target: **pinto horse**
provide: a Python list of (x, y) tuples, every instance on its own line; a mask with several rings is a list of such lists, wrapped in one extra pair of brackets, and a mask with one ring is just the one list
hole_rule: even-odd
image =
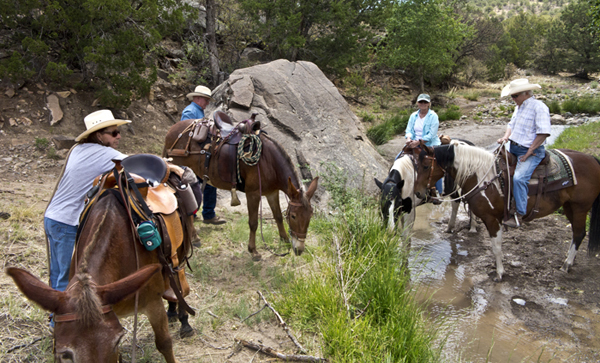
[[(497, 281), (501, 281), (504, 270), (502, 262), (503, 257), (501, 248), (502, 236), (501, 224), (504, 216), (504, 197), (501, 191), (500, 183), (496, 176), (500, 172), (495, 169), (495, 158), (494, 154), (480, 148), (454, 142), (433, 149), (421, 144), (421, 149), (416, 149), (413, 153), (417, 158), (417, 180), (415, 184), (415, 195), (424, 196), (428, 186), (446, 174), (452, 176), (464, 192), (473, 213), (482, 219), (492, 240), (492, 248), (496, 261)], [(564, 154), (570, 156), (578, 184), (540, 195), (540, 200), (536, 202), (537, 196), (529, 196), (527, 210), (528, 215), (537, 203), (538, 211), (533, 217), (540, 218), (550, 214), (562, 207), (572, 226), (572, 238), (567, 257), (561, 269), (566, 272), (573, 266), (575, 255), (586, 234), (586, 218), (591, 208), (591, 223), (588, 248), (588, 252), (592, 253), (600, 249), (600, 161), (590, 155), (575, 151), (560, 149)]]
[(140, 312), (147, 316), (154, 332), (156, 346), (168, 363), (175, 363), (172, 339), (169, 332), (167, 315), (163, 303), (162, 295), (165, 290), (165, 283), (156, 251), (147, 251), (134, 237), (126, 209), (113, 193), (108, 192), (91, 209), (87, 220), (81, 231), (71, 265), (69, 284), (64, 292), (54, 290), (26, 271), (18, 268), (8, 268), (7, 272), (26, 296), (44, 309), (54, 313), (54, 353), (56, 362), (119, 362), (118, 345), (125, 331), (117, 318)]
[[(283, 219), (279, 199), (279, 191), (283, 191), (289, 199), (287, 216), (293, 250), (296, 255), (301, 255), (305, 248), (304, 243), (313, 211), (310, 201), (317, 188), (318, 177), (312, 180), (306, 192), (305, 191), (289, 156), (279, 144), (261, 131), (259, 137), (262, 144), (262, 152), (257, 165), (251, 166), (240, 160), (239, 165), (239, 174), (244, 183), (243, 190), (246, 194), (250, 229), (248, 248), (253, 260), (257, 261), (261, 259), (261, 255), (257, 251), (255, 242), (261, 196), (266, 197), (277, 225), (280, 238), (287, 242), (291, 241), (283, 224)], [(166, 136), (163, 156), (168, 156), (172, 158), (174, 164), (187, 166), (193, 170), (199, 177), (208, 176), (208, 182), (218, 189), (231, 190), (232, 186), (231, 182), (222, 180), (219, 174), (219, 167), (214, 152), (223, 146), (218, 144), (219, 135), (209, 133), (206, 141), (202, 144), (189, 140), (190, 134), (184, 133), (195, 120), (184, 120), (177, 123), (170, 128)], [(168, 151), (172, 149), (185, 149), (189, 144), (189, 155), (183, 156), (169, 155)], [(210, 144), (209, 152), (213, 154), (206, 169), (206, 153), (199, 153), (206, 147)]]
[[(380, 202), (380, 211), (384, 222), (390, 230), (394, 230), (398, 224), (402, 228), (402, 237), (408, 238), (412, 230), (415, 219), (415, 208), (424, 203), (424, 199), (416, 197), (414, 193), (415, 174), (415, 170), (411, 155), (406, 154), (395, 160), (390, 170), (387, 178), (382, 182), (375, 178), (374, 181), (381, 191)], [(450, 195), (452, 199), (452, 210), (448, 225), (446, 232), (450, 233), (454, 230), (457, 213), (461, 202), (459, 198), (460, 194), (452, 178), (446, 177), (444, 181), (444, 191), (442, 195)], [(472, 212), (469, 212), (470, 216), (469, 225), (469, 232), (476, 232), (475, 223)]]

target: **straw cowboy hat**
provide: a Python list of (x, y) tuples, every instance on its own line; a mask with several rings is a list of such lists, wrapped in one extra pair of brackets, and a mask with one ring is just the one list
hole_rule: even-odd
[(115, 125), (119, 126), (128, 123), (132, 121), (128, 120), (115, 119), (111, 111), (109, 110), (100, 110), (92, 113), (88, 115), (84, 118), (85, 125), (87, 130), (85, 131), (76, 138), (75, 141), (78, 142), (84, 139), (91, 134), (96, 131)]
[(212, 99), (212, 94), (211, 90), (207, 87), (203, 86), (197, 86), (194, 91), (195, 92), (188, 93), (186, 97), (188, 98), (188, 100), (192, 101), (194, 96), (198, 96), (203, 97), (210, 99)]
[(512, 81), (502, 89), (501, 93), (501, 97), (504, 97), (525, 91), (532, 90), (536, 88), (541, 88), (540, 84), (533, 84), (529, 83), (528, 79), (517, 79)]

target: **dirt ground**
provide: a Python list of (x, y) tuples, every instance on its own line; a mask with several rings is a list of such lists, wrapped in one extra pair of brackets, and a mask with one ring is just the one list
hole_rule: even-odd
[[(479, 226), (477, 235), (471, 235), (465, 230), (447, 237), (460, 245), (469, 253), (455, 255), (456, 262), (466, 267), (465, 274), (473, 281), (473, 289), (481, 289), (494, 309), (498, 310), (505, 320), (524, 325), (529, 333), (548, 343), (562, 353), (552, 361), (600, 362), (600, 342), (596, 338), (600, 332), (600, 285), (596, 276), (600, 268), (600, 259), (587, 256), (587, 238), (583, 244), (569, 274), (558, 270), (565, 258), (571, 237), (568, 222), (562, 215), (552, 215), (505, 233), (503, 247), (506, 272), (501, 283), (494, 282), (495, 266), (488, 236), (483, 225)], [(264, 305), (257, 293), (268, 291), (271, 282), (279, 278), (276, 274), (286, 268), (302, 269), (303, 261), (292, 257), (280, 258), (265, 252), (261, 263), (253, 263), (247, 253), (244, 239), (231, 238), (239, 225), (230, 221), (244, 220), (246, 213), (243, 207), (228, 208), (229, 195), (220, 191), (218, 212), (231, 222), (223, 226), (207, 226), (198, 221), (196, 225), (202, 237), (203, 245), (197, 252), (189, 278), (192, 290), (187, 302), (199, 312), (191, 321), (197, 333), (193, 338), (179, 339), (175, 324), (171, 329), (175, 344), (175, 352), (179, 362), (259, 362), (273, 359), (233, 344), (236, 338), (256, 341), (289, 354), (295, 351), (293, 344), (268, 310), (262, 311), (252, 323), (241, 323), (242, 318), (256, 312)], [(45, 91), (38, 89), (20, 90), (15, 98), (0, 94), (0, 211), (12, 215), (7, 220), (0, 219), (0, 262), (3, 268), (14, 266), (26, 268), (46, 282), (46, 255), (42, 221), (43, 213), (64, 161), (48, 158), (48, 149), (35, 140), (55, 134), (77, 135), (83, 130), (74, 123), (81, 121), (91, 100), (73, 96), (65, 101), (70, 109), (80, 109), (80, 120), (73, 119), (51, 127), (48, 122), (48, 111), (39, 100)], [(47, 327), (46, 314), (28, 303), (5, 274), (0, 274), (0, 362), (51, 361), (51, 336)], [(132, 130), (124, 132), (120, 150), (126, 153), (146, 152), (161, 153), (161, 137), (173, 122), (164, 117), (159, 106), (146, 100), (138, 102), (128, 109), (128, 115), (134, 122)], [(444, 124), (440, 132), (467, 139), (482, 147), (490, 146), (504, 131), (504, 123), (485, 124), (468, 119)], [(153, 336), (147, 322), (142, 319), (140, 341), (143, 357), (150, 362), (160, 359), (154, 348)], [(378, 149), (390, 161), (404, 143), (400, 137)], [(312, 355), (319, 356), (320, 350), (315, 338), (297, 331), (293, 331), (306, 346)], [(124, 353), (131, 349), (131, 333), (121, 346)], [(132, 318), (127, 318), (123, 324), (130, 333), (133, 329)], [(181, 93), (175, 98), (181, 107), (186, 103)], [(17, 126), (10, 126), (9, 117), (17, 121)], [(32, 124), (23, 123), (22, 117), (28, 117)], [(265, 223), (273, 225), (273, 221), (267, 218)]]

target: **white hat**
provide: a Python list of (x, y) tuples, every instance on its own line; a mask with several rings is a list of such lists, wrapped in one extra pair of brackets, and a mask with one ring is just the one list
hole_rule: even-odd
[(197, 86), (194, 91), (195, 92), (188, 93), (186, 97), (188, 98), (188, 100), (192, 101), (194, 96), (198, 96), (203, 97), (210, 99), (212, 99), (212, 94), (211, 90), (207, 87), (203, 86)]
[(74, 141), (78, 142), (84, 139), (92, 133), (99, 130), (115, 125), (117, 126), (132, 122), (128, 120), (115, 119), (111, 111), (109, 110), (100, 110), (92, 113), (88, 115), (84, 118), (85, 125), (87, 130), (78, 136)]
[(430, 101), (430, 96), (427, 94), (420, 94), (417, 99), (417, 103), (418, 102), (423, 100), (429, 103)]
[(517, 79), (512, 81), (502, 89), (501, 93), (501, 97), (503, 97), (525, 91), (532, 90), (536, 88), (541, 88), (540, 84), (533, 84), (529, 83), (528, 79)]

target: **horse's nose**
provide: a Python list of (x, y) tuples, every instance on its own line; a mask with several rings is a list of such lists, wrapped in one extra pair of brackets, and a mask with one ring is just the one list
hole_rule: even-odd
[(415, 192), (415, 196), (420, 199), (423, 199), (423, 197), (421, 193), (422, 192)]

